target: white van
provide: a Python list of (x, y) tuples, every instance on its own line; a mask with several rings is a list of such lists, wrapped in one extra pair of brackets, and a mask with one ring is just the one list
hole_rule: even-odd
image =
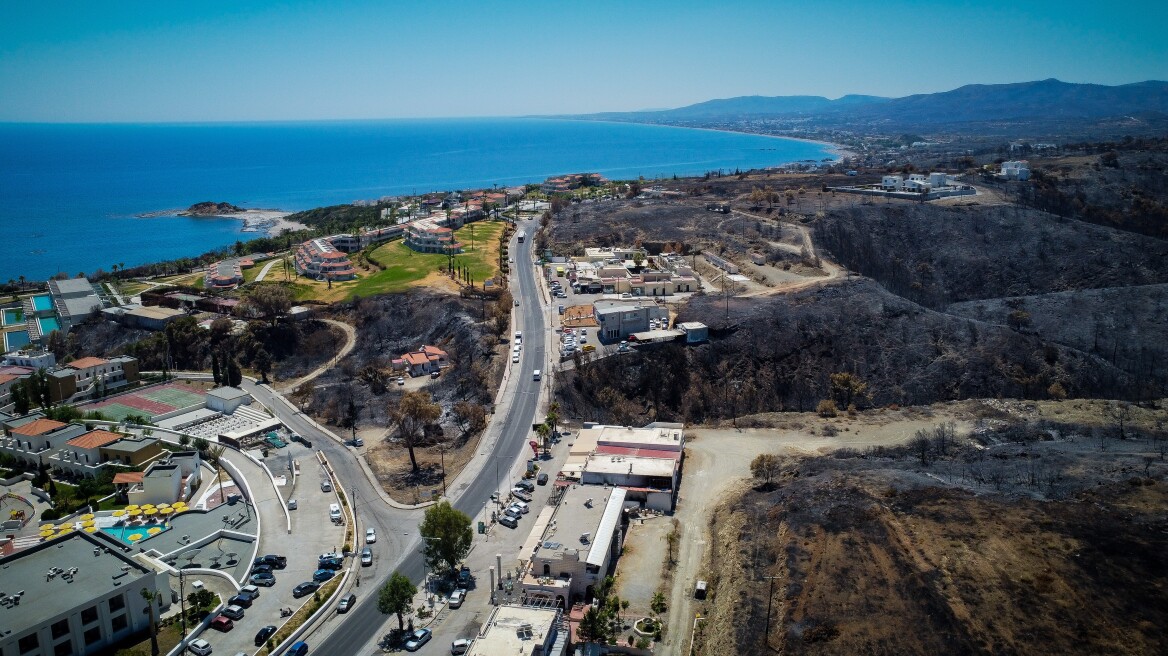
[(342, 516), (341, 509), (339, 505), (335, 503), (329, 505), (329, 516), (332, 521), (337, 522), (341, 520)]
[(538, 381), (542, 380), (541, 379), (541, 370), (537, 369), (533, 371), (533, 380)]

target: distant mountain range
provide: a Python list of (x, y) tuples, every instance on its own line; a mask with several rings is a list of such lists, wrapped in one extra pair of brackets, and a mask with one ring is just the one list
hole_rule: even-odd
[(684, 124), (724, 122), (764, 119), (802, 119), (825, 125), (872, 124), (919, 127), (939, 127), (949, 124), (996, 122), (1093, 122), (1108, 118), (1120, 119), (1137, 117), (1168, 118), (1168, 81), (1148, 81), (1116, 86), (1070, 83), (1050, 79), (1040, 81), (991, 85), (967, 85), (950, 91), (893, 98), (850, 94), (834, 100), (819, 96), (749, 96), (712, 100), (675, 109), (638, 112), (615, 112), (574, 116), (589, 119)]

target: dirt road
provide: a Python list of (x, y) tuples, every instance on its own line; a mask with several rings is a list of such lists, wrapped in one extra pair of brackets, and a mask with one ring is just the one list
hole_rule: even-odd
[(342, 330), (345, 335), (346, 340), (333, 361), (327, 361), (315, 370), (304, 376), (287, 382), (276, 390), (283, 394), (288, 393), (304, 383), (315, 379), (334, 366), (334, 363), (347, 356), (354, 349), (356, 342), (356, 333), (354, 327), (346, 323), (330, 319), (324, 319), (323, 321)]
[[(791, 429), (692, 428), (687, 430), (686, 457), (676, 516), (682, 532), (668, 611), (668, 628), (661, 653), (682, 654), (689, 643), (694, 614), (693, 588), (697, 580), (705, 578), (703, 568), (710, 536), (709, 523), (717, 506), (725, 499), (750, 484), (750, 462), (761, 453), (773, 453), (784, 455), (822, 455), (841, 448), (865, 449), (869, 447), (900, 445), (911, 439), (917, 430), (930, 428), (954, 418), (943, 411), (930, 417), (900, 416), (889, 419), (881, 415), (862, 416), (855, 420), (826, 421), (811, 413), (783, 415)], [(968, 420), (956, 420), (958, 434), (965, 434), (973, 427)], [(823, 426), (839, 427), (840, 432), (834, 436), (823, 435)]]

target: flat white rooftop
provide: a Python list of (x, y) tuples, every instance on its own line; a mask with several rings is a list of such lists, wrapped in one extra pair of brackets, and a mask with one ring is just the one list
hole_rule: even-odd
[(676, 461), (671, 459), (648, 458), (631, 456), (612, 456), (597, 454), (590, 459), (585, 468), (587, 472), (602, 474), (618, 474), (659, 477), (672, 477), (676, 466)]
[(468, 653), (469, 656), (497, 656), (501, 655), (530, 656), (542, 650), (550, 634), (554, 632), (559, 610), (552, 608), (541, 608), (503, 605), (497, 608), (492, 612), (491, 616), (482, 626)]

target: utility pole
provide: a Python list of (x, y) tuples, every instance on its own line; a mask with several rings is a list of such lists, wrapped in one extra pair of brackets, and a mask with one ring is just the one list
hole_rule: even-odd
[(770, 580), (770, 590), (768, 596), (768, 602), (766, 620), (766, 643), (769, 650), (770, 647), (770, 625), (772, 605), (774, 580), (781, 577), (777, 576), (762, 577)]

